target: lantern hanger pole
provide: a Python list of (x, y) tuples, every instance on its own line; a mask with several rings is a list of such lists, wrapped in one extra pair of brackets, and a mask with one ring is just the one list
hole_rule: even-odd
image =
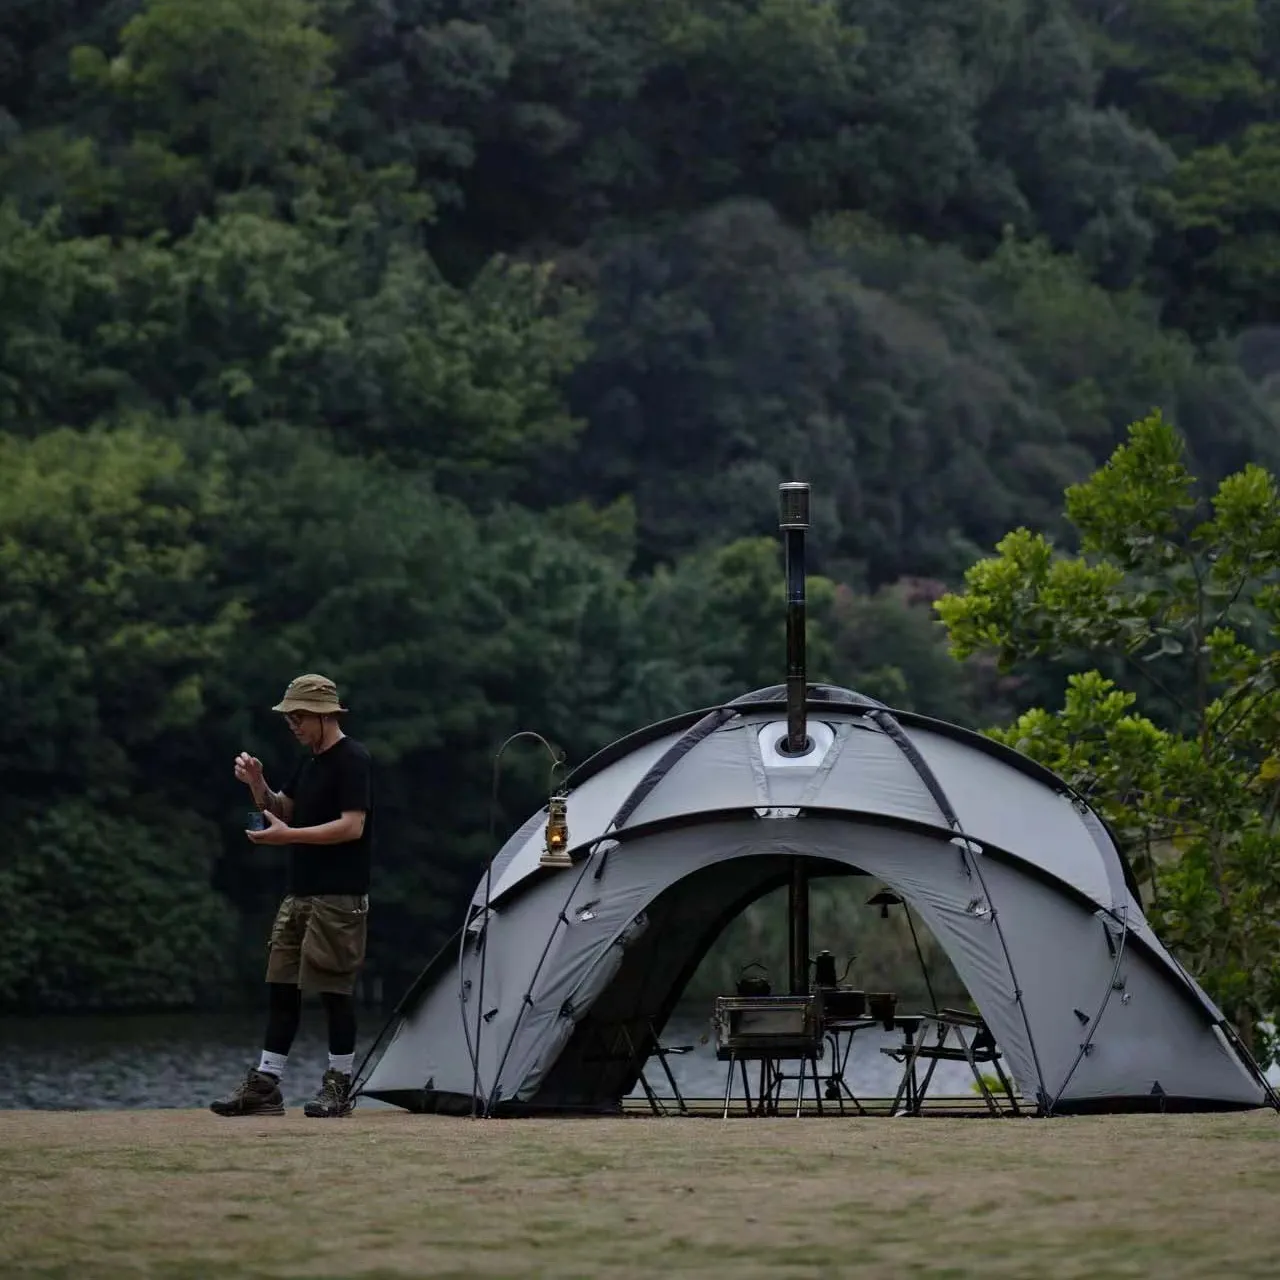
[[(526, 738), (538, 741), (552, 758), (547, 787), (550, 793), (557, 772), (565, 763), (564, 754), (554, 749), (545, 737), (534, 730), (521, 730), (509, 736), (500, 746), (494, 756), (489, 823), (490, 854), (486, 868), (482, 903), (479, 910), (471, 912), (461, 932), (458, 968), (461, 1000), (465, 1000), (462, 957), (468, 935), (477, 916), (481, 919), (476, 932), (476, 944), (480, 953), (476, 1000), (474, 1041), (463, 1016), (462, 1025), (473, 1067), (471, 1118), (476, 1118), (479, 1095), (480, 1047), (483, 1024), (483, 1005), (492, 886), (493, 866), (498, 850), (495, 846), (500, 771), (504, 753), (514, 742)], [(549, 797), (544, 859), (555, 855), (552, 848), (561, 850), (564, 861), (572, 865), (567, 853), (568, 833), (565, 797), (562, 789)]]

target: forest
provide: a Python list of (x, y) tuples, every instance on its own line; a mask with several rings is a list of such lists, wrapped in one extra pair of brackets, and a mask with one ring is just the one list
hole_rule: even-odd
[[(775, 486), (810, 480), (809, 672), (906, 708), (996, 732), (1084, 778), (1102, 770), (1045, 727), (1066, 700), (1092, 697), (1079, 627), (1027, 637), (989, 568), (1017, 561), (1011, 530), (1073, 552), (1122, 555), (1080, 493), (1138, 455), (1162, 467), (1174, 432), (1186, 472), (1210, 488), (1280, 468), (1280, 0), (234, 0), (0, 0), (0, 814), (7, 836), (0, 864), (0, 1009), (11, 1012), (207, 1006), (255, 992), (283, 867), (277, 855), (247, 844), (234, 754), (255, 751), (278, 786), (296, 750), (271, 708), (292, 675), (319, 670), (336, 679), (378, 767), (380, 815), (369, 965), (392, 993), (448, 938), (495, 842), (544, 799), (546, 761), (530, 750), (508, 752), (496, 816), (489, 811), (493, 752), (513, 730), (538, 729), (577, 763), (625, 731), (783, 678), (782, 573)], [(1205, 959), (1240, 1008), (1264, 1012), (1271, 960), (1254, 937), (1251, 961)], [(1155, 735), (1186, 730), (1148, 681), (1134, 694)], [(1164, 917), (1192, 952), (1219, 923)], [(1120, 632), (1098, 624), (1103, 675)]]

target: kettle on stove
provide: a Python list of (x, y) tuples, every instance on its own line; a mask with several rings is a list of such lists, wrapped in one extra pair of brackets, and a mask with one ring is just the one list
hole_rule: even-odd
[[(754, 997), (767, 996), (771, 994), (771, 985), (767, 977), (767, 970), (758, 962), (751, 962), (741, 968), (736, 984), (736, 990), (739, 997)], [(747, 971), (751, 969), (761, 969), (761, 974), (751, 974)]]

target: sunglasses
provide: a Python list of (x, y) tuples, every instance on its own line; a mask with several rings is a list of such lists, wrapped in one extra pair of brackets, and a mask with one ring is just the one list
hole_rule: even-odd
[(301, 711), (293, 711), (285, 714), (285, 718), (288, 724), (294, 728), (300, 727), (313, 713)]

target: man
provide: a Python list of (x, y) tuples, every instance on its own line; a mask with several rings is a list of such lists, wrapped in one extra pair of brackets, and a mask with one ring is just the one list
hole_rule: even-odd
[(247, 785), (267, 824), (264, 830), (246, 833), (255, 844), (289, 846), (289, 890), (281, 903), (271, 931), (266, 975), (269, 1011), (260, 1062), (232, 1094), (211, 1104), (214, 1113), (225, 1116), (284, 1114), (280, 1083), (300, 1021), (303, 992), (318, 992), (328, 1016), (329, 1059), (319, 1092), (303, 1109), (309, 1117), (335, 1117), (349, 1115), (356, 1031), (354, 986), (365, 956), (374, 813), (371, 760), (366, 748), (343, 732), (337, 717), (345, 711), (333, 681), (316, 673), (295, 678), (273, 710), (283, 714), (293, 735), (309, 751), (283, 789), (274, 792), (266, 782), (261, 760), (242, 752), (235, 761), (234, 775)]

